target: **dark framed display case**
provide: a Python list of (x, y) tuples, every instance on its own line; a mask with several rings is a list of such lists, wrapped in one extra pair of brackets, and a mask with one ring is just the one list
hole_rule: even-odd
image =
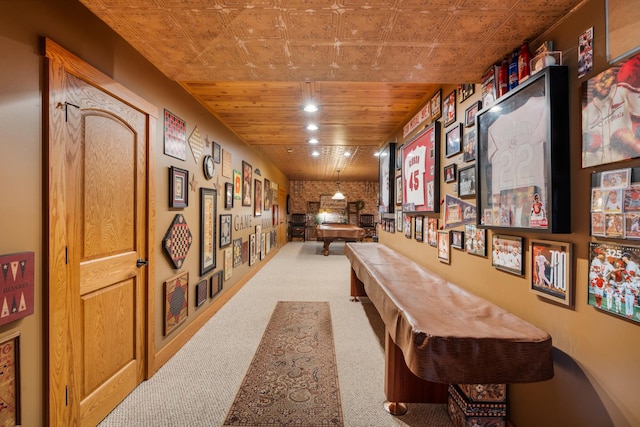
[(478, 146), (476, 166), (478, 225), (485, 228), (506, 229), (522, 229), (550, 233), (570, 233), (570, 187), (568, 73), (566, 66), (550, 66), (530, 78), (489, 107), (479, 111), (476, 118), (477, 142)]
[(394, 142), (390, 142), (380, 151), (379, 156), (379, 212), (384, 213), (393, 213), (395, 206), (395, 167), (396, 161), (395, 157), (396, 153), (396, 145)]
[(424, 212), (438, 213), (440, 208), (439, 198), (440, 166), (439, 160), (440, 156), (440, 122), (434, 122), (409, 142), (404, 145), (402, 151), (402, 209), (405, 214)]

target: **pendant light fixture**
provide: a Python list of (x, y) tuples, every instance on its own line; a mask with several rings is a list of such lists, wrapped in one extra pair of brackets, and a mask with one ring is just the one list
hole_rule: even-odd
[(338, 176), (338, 180), (336, 184), (336, 193), (332, 196), (332, 200), (343, 200), (346, 198), (344, 194), (340, 191), (339, 186), (340, 182), (339, 177), (340, 170), (337, 170)]

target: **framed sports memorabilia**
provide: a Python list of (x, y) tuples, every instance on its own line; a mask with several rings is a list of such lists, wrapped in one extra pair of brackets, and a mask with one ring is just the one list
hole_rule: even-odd
[(403, 223), (404, 225), (403, 218), (403, 211), (401, 210), (396, 210), (396, 217), (395, 221), (396, 229), (398, 232), (402, 232), (403, 230)]
[(201, 207), (200, 218), (200, 274), (201, 276), (212, 270), (216, 267), (216, 240), (217, 194), (216, 189), (200, 188), (200, 203)]
[(476, 204), (481, 216), (479, 226), (508, 229), (519, 228), (551, 233), (569, 233), (571, 228), (570, 199), (569, 127), (568, 108), (568, 74), (566, 66), (555, 66), (545, 68), (496, 101), (493, 106), (479, 111), (476, 117), (477, 143), (476, 178)]
[(413, 217), (409, 215), (404, 215), (404, 223), (403, 227), (404, 233), (406, 238), (411, 239), (412, 235), (412, 219)]
[(448, 231), (439, 230), (437, 233), (437, 252), (439, 261), (449, 264), (450, 262), (450, 235)]
[(445, 156), (450, 157), (455, 155), (461, 152), (461, 146), (462, 124), (460, 123), (446, 132), (445, 141)]
[(188, 193), (189, 171), (173, 166), (169, 168), (169, 208), (183, 208), (188, 206)]
[(463, 249), (464, 239), (464, 232), (460, 230), (452, 230), (451, 233), (451, 247), (454, 248), (459, 249)]
[(462, 168), (460, 168), (458, 172), (458, 194), (460, 198), (476, 197), (476, 170), (474, 165), (473, 165)]
[(430, 99), (431, 111), (431, 120), (434, 121), (438, 119), (442, 116), (442, 90), (438, 90)]
[(463, 139), (463, 144), (462, 148), (463, 152), (463, 161), (468, 162), (472, 161), (476, 159), (476, 129), (472, 128), (467, 130), (464, 134)]
[(403, 176), (399, 175), (395, 177), (395, 187), (396, 201), (396, 205), (401, 205), (402, 203), (402, 177)]
[(473, 95), (475, 92), (475, 84), (471, 83), (472, 84), (466, 83), (468, 84), (459, 84), (458, 87), (460, 102), (463, 102)]
[(423, 229), (424, 217), (422, 216), (416, 216), (414, 222), (414, 236), (417, 241), (422, 242), (423, 240)]
[(473, 127), (475, 123), (475, 117), (478, 111), (482, 108), (482, 104), (481, 101), (477, 101), (465, 110), (465, 127)]
[(231, 226), (232, 224), (232, 214), (221, 214), (220, 217), (220, 248), (226, 247), (231, 244), (232, 236)]
[(439, 192), (440, 168), (439, 161), (440, 129), (439, 122), (434, 122), (409, 142), (404, 145), (402, 151), (402, 169), (403, 213), (439, 212)]
[(394, 142), (390, 142), (384, 146), (384, 147), (379, 153), (378, 159), (379, 163), (379, 205), (378, 210), (382, 213), (393, 213), (395, 208), (394, 196), (395, 192), (394, 178), (395, 176), (395, 161), (396, 145)]
[(452, 124), (456, 122), (456, 90), (454, 89), (444, 98), (443, 103), (443, 125), (445, 128)]
[(589, 251), (588, 304), (598, 309), (624, 318), (636, 322), (640, 322), (640, 303), (637, 280), (640, 275), (640, 270), (638, 266), (640, 262), (640, 247), (623, 245), (612, 243), (589, 242)]
[(427, 243), (431, 246), (436, 247), (437, 245), (438, 218), (428, 218), (427, 221)]
[(464, 238), (465, 244), (465, 252), (474, 255), (486, 257), (486, 230), (478, 227), (474, 224), (465, 224)]
[(531, 278), (531, 291), (545, 298), (567, 305), (573, 305), (573, 293), (571, 269), (572, 261), (571, 255), (572, 251), (572, 247), (571, 243), (539, 240), (531, 240), (530, 263), (532, 271)]
[(444, 167), (444, 183), (448, 183), (456, 181), (457, 165), (454, 163)]
[(523, 275), (524, 270), (523, 255), (523, 238), (518, 236), (511, 236), (496, 234), (492, 234), (492, 254), (491, 258), (492, 264), (495, 268), (517, 275)]
[(253, 177), (253, 172), (252, 165), (242, 160), (242, 206), (251, 206), (252, 196), (252, 187)]

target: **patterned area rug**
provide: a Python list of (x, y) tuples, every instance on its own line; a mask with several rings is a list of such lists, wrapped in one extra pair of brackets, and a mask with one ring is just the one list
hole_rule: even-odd
[(224, 425), (257, 426), (343, 426), (343, 422), (330, 311), (328, 302), (299, 302), (279, 301), (275, 309), (226, 419)]

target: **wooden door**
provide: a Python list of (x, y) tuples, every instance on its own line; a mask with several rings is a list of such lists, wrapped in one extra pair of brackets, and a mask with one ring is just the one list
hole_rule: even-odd
[(49, 138), (49, 263), (49, 403), (49, 425), (96, 425), (144, 379), (146, 368), (147, 289), (150, 280), (145, 262), (148, 258), (149, 229), (148, 176), (149, 115), (95, 83), (96, 71), (84, 64), (85, 73), (70, 65), (68, 53), (47, 40), (49, 80), (48, 130)]
[(287, 224), (286, 217), (287, 219), (286, 208), (286, 195), (287, 193), (285, 189), (279, 187), (278, 192), (278, 221), (277, 228), (278, 242), (278, 246), (281, 247), (286, 244), (288, 240), (287, 231)]

